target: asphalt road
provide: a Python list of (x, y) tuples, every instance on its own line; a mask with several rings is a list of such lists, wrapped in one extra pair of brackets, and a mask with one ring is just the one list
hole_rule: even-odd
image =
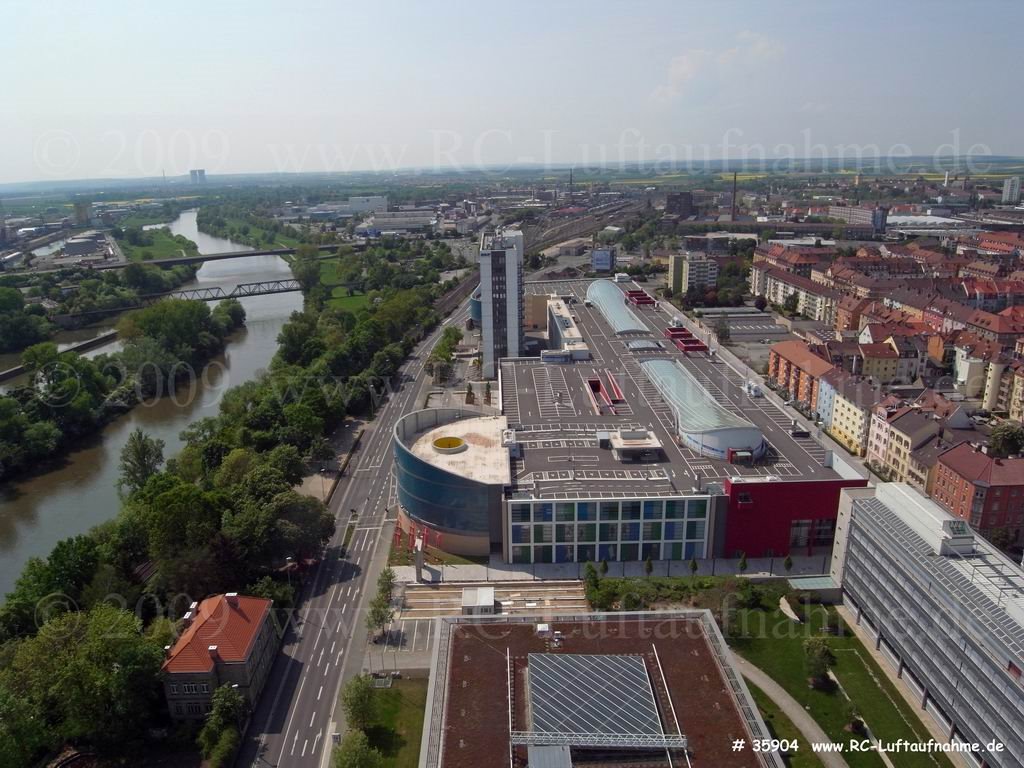
[[(365, 627), (365, 608), (374, 593), (377, 577), (386, 560), (394, 525), (396, 502), (392, 472), (393, 456), (391, 445), (393, 426), (399, 417), (420, 407), (426, 374), (422, 365), (444, 327), (453, 324), (463, 325), (468, 313), (468, 300), (418, 345), (397, 376), (393, 392), (367, 427), (360, 445), (329, 504), (339, 524), (323, 559), (304, 585), (298, 618), (288, 632), (247, 730), (236, 766), (320, 766), (330, 745), (330, 725), (341, 683), (360, 672), (370, 636)], [(344, 557), (341, 548), (350, 521), (356, 528)]]

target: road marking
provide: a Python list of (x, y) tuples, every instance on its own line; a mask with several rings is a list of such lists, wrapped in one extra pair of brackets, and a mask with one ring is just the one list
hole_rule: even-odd
[(335, 644), (337, 643), (333, 642), (332, 643), (330, 650), (331, 653), (334, 654)]
[(324, 652), (324, 649), (321, 649), (320, 654), (318, 658), (317, 666), (319, 666), (322, 660)]
[(300, 757), (304, 757), (305, 755), (308, 744), (308, 740), (307, 738), (304, 742), (303, 748)]
[(311, 721), (310, 719), (309, 727), (311, 728), (314, 722), (316, 715), (315, 711), (311, 716)]
[[(344, 614), (347, 607), (348, 603), (347, 603), (343, 605), (342, 610), (342, 614)], [(340, 622), (339, 624), (339, 630), (340, 628)]]
[(323, 729), (320, 729), (317, 734), (316, 738), (315, 738), (313, 747), (312, 752), (314, 754), (316, 753), (318, 742), (322, 735)]
[[(291, 713), (289, 716), (284, 733), (286, 738), (287, 733), (290, 729), (291, 722), (295, 714), (295, 710), (293, 707)], [(295, 698), (296, 702), (300, 699), (302, 690), (306, 678), (305, 673), (300, 682), (300, 686)], [(286, 744), (286, 743), (282, 745), (281, 752), (278, 759), (278, 764), (281, 761)], [(295, 738), (297, 739), (297, 732), (296, 730)], [(293, 751), (294, 749), (294, 743), (293, 745)]]
[(317, 699), (319, 701), (321, 697), (323, 690), (323, 685), (321, 685), (318, 692)]
[[(292, 748), (290, 752), (291, 755), (294, 755), (295, 748), (297, 742), (298, 732), (296, 731), (293, 739), (293, 743)], [(283, 751), (282, 749), (282, 753), (283, 755)]]

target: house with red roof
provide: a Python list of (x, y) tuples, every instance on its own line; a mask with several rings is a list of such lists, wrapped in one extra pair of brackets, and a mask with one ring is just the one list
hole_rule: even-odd
[(932, 498), (953, 514), (966, 521), (986, 539), (1003, 539), (1002, 544), (1012, 544), (1021, 542), (1021, 532), (1024, 527), (1024, 458), (1001, 458), (991, 455), (985, 446), (978, 446), (963, 442), (939, 455)]
[(178, 720), (203, 719), (212, 708), (212, 697), (215, 690), (222, 685), (235, 685), (251, 706), (255, 705), (273, 663), (278, 644), (271, 613), (272, 600), (228, 593), (209, 597), (199, 603), (193, 603), (183, 618), (183, 631), (174, 644), (166, 649), (167, 656), (162, 666), (165, 693), (171, 717)]

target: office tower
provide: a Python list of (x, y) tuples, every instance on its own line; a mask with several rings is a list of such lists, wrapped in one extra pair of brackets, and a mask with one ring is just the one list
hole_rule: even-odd
[(480, 245), (481, 337), (482, 374), (486, 378), (495, 378), (497, 374), (497, 363), (502, 357), (519, 357), (522, 347), (523, 293), (522, 276), (524, 249), (523, 233), (518, 230), (500, 229), (495, 232), (482, 234)]

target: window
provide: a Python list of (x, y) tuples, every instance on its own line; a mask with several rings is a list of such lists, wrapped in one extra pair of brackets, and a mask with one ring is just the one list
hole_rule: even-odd
[(613, 542), (618, 540), (618, 532), (619, 526), (615, 523), (601, 523), (599, 526), (599, 533), (600, 541), (605, 542)]
[(556, 521), (561, 522), (571, 522), (575, 521), (575, 505), (572, 503), (558, 503), (556, 506)]
[(602, 501), (599, 506), (600, 514), (600, 520), (604, 521), (607, 520), (617, 521), (619, 518), (619, 506), (618, 502), (612, 502)]
[(205, 694), (210, 692), (209, 691), (209, 685), (206, 683), (202, 683), (200, 687), (201, 692)]
[(646, 520), (661, 520), (663, 517), (663, 502), (659, 500), (649, 500), (643, 502), (643, 518)]
[(534, 522), (551, 522), (552, 518), (552, 505), (549, 503), (543, 503), (539, 504), (534, 504), (533, 517)]
[(178, 691), (178, 687), (177, 684), (170, 684), (170, 691), (172, 695), (177, 695)]
[(641, 516), (641, 502), (638, 500), (632, 500), (630, 501), (623, 501), (621, 507), (621, 520), (639, 520)]
[(530, 521), (530, 504), (512, 504), (510, 516), (513, 523), (521, 523)]
[(190, 703), (186, 705), (187, 713), (197, 715), (202, 714), (203, 710), (202, 705), (198, 703)]
[(705, 521), (701, 520), (696, 520), (694, 521), (687, 521), (686, 528), (686, 540), (703, 540), (705, 537)]
[(579, 502), (576, 506), (576, 512), (577, 520), (581, 521), (594, 520), (596, 519), (596, 505), (592, 502)]
[(183, 714), (183, 707), (181, 703), (176, 703), (175, 706), (175, 712), (178, 716)]
[(680, 519), (684, 517), (685, 513), (686, 502), (682, 500), (667, 500), (665, 503), (665, 515), (666, 519)]

